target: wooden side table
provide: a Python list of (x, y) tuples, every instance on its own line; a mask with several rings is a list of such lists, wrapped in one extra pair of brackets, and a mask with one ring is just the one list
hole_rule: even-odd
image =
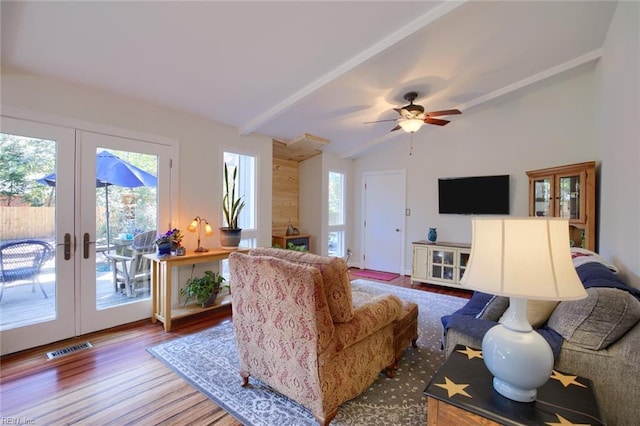
[(549, 381), (539, 388), (536, 402), (526, 403), (514, 401), (504, 397), (495, 391), (492, 384), (493, 377), (485, 366), (480, 350), (458, 345), (443, 366), (438, 370), (425, 390), (428, 400), (428, 425), (470, 426), (475, 425), (532, 425), (559, 424), (604, 425), (593, 390), (593, 383), (588, 379), (560, 372), (554, 370)]
[(172, 308), (172, 273), (173, 268), (185, 265), (190, 265), (221, 260), (228, 258), (229, 254), (236, 251), (247, 252), (248, 249), (229, 250), (225, 249), (209, 249), (209, 252), (200, 252), (188, 251), (186, 255), (182, 256), (169, 256), (159, 257), (156, 253), (144, 255), (152, 261), (151, 263), (152, 309), (151, 318), (152, 322), (161, 321), (164, 325), (165, 331), (168, 332), (171, 330), (172, 319), (180, 318), (196, 314), (204, 311), (217, 309), (232, 302), (230, 295), (224, 296), (220, 302), (216, 305), (204, 308), (195, 305), (191, 305), (181, 308)]

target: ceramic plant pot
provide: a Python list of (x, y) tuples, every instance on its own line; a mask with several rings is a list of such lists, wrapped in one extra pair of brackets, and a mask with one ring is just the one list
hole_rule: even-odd
[(220, 228), (220, 246), (225, 249), (236, 249), (239, 245), (241, 238), (241, 229), (232, 229), (225, 227)]

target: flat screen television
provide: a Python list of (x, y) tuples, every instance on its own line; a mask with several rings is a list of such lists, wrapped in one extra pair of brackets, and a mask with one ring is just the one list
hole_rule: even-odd
[(438, 178), (439, 214), (486, 214), (505, 215), (509, 214), (509, 175), (495, 175), (491, 176), (479, 176), (448, 178)]

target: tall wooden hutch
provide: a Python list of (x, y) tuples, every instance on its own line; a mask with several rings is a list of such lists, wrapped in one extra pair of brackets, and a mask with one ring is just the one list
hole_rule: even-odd
[(526, 172), (529, 178), (529, 216), (535, 216), (560, 217), (569, 219), (570, 238), (572, 246), (585, 248), (596, 252), (596, 162), (586, 162), (574, 164), (531, 171)]

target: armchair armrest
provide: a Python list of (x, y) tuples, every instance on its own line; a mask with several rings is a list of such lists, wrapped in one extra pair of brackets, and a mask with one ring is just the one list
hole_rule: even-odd
[(387, 325), (391, 324), (398, 318), (402, 311), (402, 303), (399, 298), (394, 295), (379, 295), (368, 302), (357, 307), (354, 311), (354, 316), (350, 322), (339, 324), (335, 324), (335, 330), (334, 339), (331, 346), (333, 346), (335, 351), (340, 351), (354, 344), (371, 335)]

